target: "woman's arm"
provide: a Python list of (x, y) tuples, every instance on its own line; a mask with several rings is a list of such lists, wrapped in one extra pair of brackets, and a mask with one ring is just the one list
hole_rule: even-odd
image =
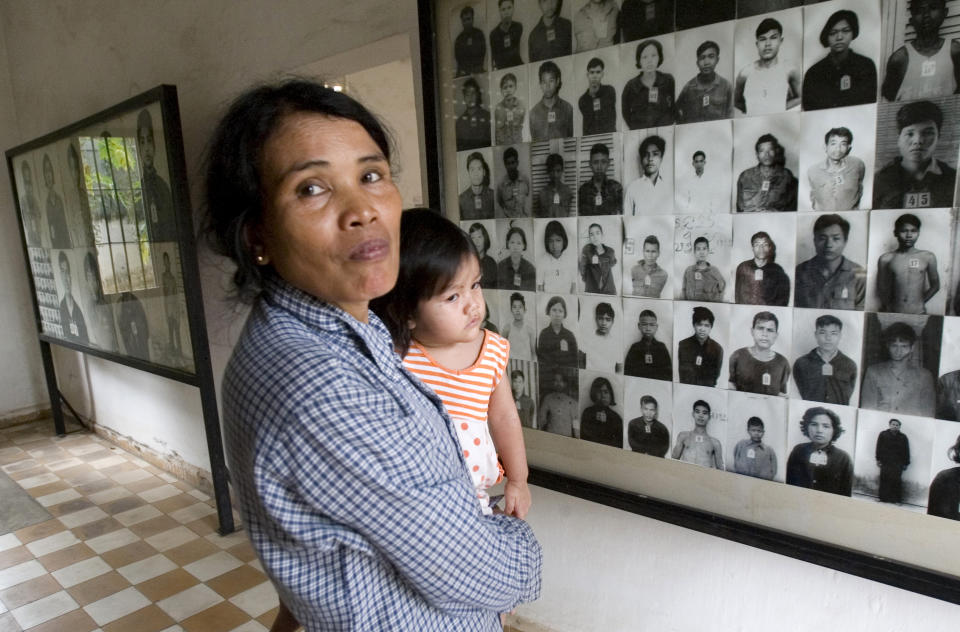
[(522, 430), (520, 420), (507, 378), (501, 379), (490, 399), (488, 418), (489, 429), (506, 475), (504, 506), (504, 513), (524, 519), (532, 502), (527, 484), (528, 469)]

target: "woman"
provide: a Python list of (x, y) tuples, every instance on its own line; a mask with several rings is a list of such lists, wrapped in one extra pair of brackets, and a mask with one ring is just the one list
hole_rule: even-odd
[(589, 393), (592, 404), (585, 408), (581, 416), (580, 438), (586, 440), (619, 448), (623, 448), (623, 426), (622, 417), (610, 407), (617, 405), (614, 399), (613, 389), (608, 379), (603, 377), (598, 377), (592, 382)]
[(365, 108), (345, 95), (310, 82), (295, 80), (250, 90), (235, 101), (215, 131), (208, 154), (206, 205), (213, 246), (237, 265), (234, 280), (238, 296), (257, 299), (222, 378), (225, 437), (241, 516), (264, 568), (287, 606), (307, 630), (388, 629), (491, 629), (500, 624), (498, 614), (538, 595), (540, 548), (526, 524), (505, 516), (482, 518), (446, 413), (436, 397), (401, 368), (385, 326), (368, 312), (368, 301), (389, 291), (398, 276), (400, 196), (391, 176), (389, 143), (382, 127)]
[[(928, 514), (955, 520), (960, 520), (960, 467), (953, 467), (939, 472), (934, 479), (929, 489)], [(960, 465), (960, 435), (958, 435), (956, 443), (948, 449), (948, 458)]]
[(871, 59), (857, 53), (850, 48), (852, 41), (859, 36), (859, 19), (853, 11), (845, 9), (834, 12), (828, 19), (820, 33), (819, 40), (822, 46), (828, 49), (827, 55), (810, 67), (803, 79), (802, 90), (802, 105), (804, 110), (811, 110), (874, 103), (877, 97), (877, 73), (875, 64)]
[(851, 496), (853, 480), (853, 465), (849, 454), (834, 445), (844, 431), (839, 417), (835, 412), (824, 407), (814, 407), (805, 412), (800, 423), (801, 431), (810, 441), (795, 446), (788, 458), (786, 476), (787, 484), (803, 487), (840, 495)]
[(569, 242), (566, 231), (562, 223), (556, 220), (552, 220), (547, 223), (544, 232), (544, 241), (545, 253), (538, 262), (537, 270), (538, 274), (537, 290), (541, 292), (575, 294), (575, 280), (574, 276), (575, 264), (571, 257), (565, 256)]
[(491, 240), (488, 232), (484, 226), (477, 221), (469, 226), (468, 233), (477, 251), (480, 262), (481, 274), (481, 287), (485, 289), (495, 289), (497, 286), (497, 266), (496, 262), (488, 253), (491, 244)]
[(460, 220), (465, 221), (484, 219), (490, 219), (494, 217), (494, 193), (490, 186), (490, 169), (483, 156), (480, 152), (472, 152), (467, 158), (466, 168), (470, 184), (459, 196)]
[(735, 275), (735, 302), (740, 304), (787, 306), (790, 294), (790, 279), (780, 265), (775, 263), (776, 255), (776, 245), (767, 232), (760, 231), (751, 236), (751, 245), (754, 255), (752, 259), (745, 260), (738, 265)]
[(657, 70), (664, 61), (662, 45), (656, 39), (642, 41), (636, 48), (636, 65), (640, 73), (626, 83), (621, 97), (622, 115), (629, 129), (641, 129), (674, 124), (674, 114), (675, 83), (672, 75)]
[(540, 333), (537, 344), (537, 359), (539, 363), (555, 366), (578, 367), (578, 347), (576, 339), (573, 333), (564, 327), (564, 321), (567, 315), (566, 303), (562, 297), (554, 296), (548, 300), (545, 312), (551, 322)]
[(511, 226), (506, 235), (506, 248), (509, 254), (498, 263), (498, 285), (500, 289), (509, 290), (535, 291), (536, 270), (533, 264), (522, 255), (527, 250), (527, 242), (525, 233), (521, 227)]

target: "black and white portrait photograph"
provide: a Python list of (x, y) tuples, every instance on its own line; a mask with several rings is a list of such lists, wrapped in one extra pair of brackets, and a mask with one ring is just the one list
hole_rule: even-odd
[(577, 207), (579, 216), (602, 215), (621, 215), (625, 190), (621, 180), (623, 154), (620, 134), (602, 134), (580, 138), (577, 168), (578, 183), (577, 198)]
[(728, 386), (728, 356), (730, 349), (728, 341), (730, 317), (730, 305), (722, 303), (697, 303), (684, 301), (674, 303), (674, 336), (675, 380), (681, 383), (701, 386), (725, 388)]
[(578, 260), (579, 252), (576, 240), (578, 219), (571, 217), (558, 219), (534, 219), (535, 246), (537, 277), (537, 291), (550, 293), (571, 294), (576, 293), (578, 273)]
[(579, 392), (580, 414), (580, 439), (619, 448), (624, 448), (623, 392), (622, 377), (588, 370), (580, 372)]
[(677, 89), (676, 106), (676, 123), (683, 124), (728, 119), (733, 116), (734, 54), (734, 21), (727, 21), (678, 32), (675, 39), (676, 57), (675, 65)]
[(860, 408), (930, 417), (934, 416), (936, 403), (935, 383), (940, 361), (943, 317), (905, 314), (869, 313), (865, 315), (864, 349), (863, 358), (864, 369), (861, 389)]
[(580, 428), (580, 408), (578, 403), (579, 385), (578, 369), (571, 367), (539, 364), (538, 368), (539, 374), (539, 403), (536, 414), (537, 429), (571, 438), (579, 438)]
[(580, 329), (579, 342), (585, 357), (585, 368), (589, 370), (619, 374), (623, 372), (623, 342), (622, 333), (625, 321), (621, 308), (621, 303), (619, 297), (583, 296), (580, 300), (581, 317), (579, 325)]
[(482, 291), (485, 301), (485, 315), (482, 327), (499, 334), (503, 323), (501, 316), (502, 311), (500, 307), (502, 303), (501, 297), (506, 293), (508, 299), (511, 292), (503, 292), (493, 289), (484, 289)]
[(878, 93), (878, 78), (875, 60), (879, 60), (881, 48), (880, 4), (871, 0), (836, 0), (816, 4), (804, 9), (804, 45), (803, 49), (804, 67), (802, 90), (802, 106), (805, 111), (861, 105), (876, 102)]
[(532, 361), (536, 359), (537, 322), (536, 313), (536, 294), (532, 292), (516, 291), (500, 291), (499, 334), (510, 341), (510, 360)]
[(874, 179), (873, 208), (913, 209), (951, 207), (954, 200), (958, 147), (960, 132), (957, 124), (960, 111), (960, 97), (954, 96), (908, 102), (884, 103), (879, 105), (877, 114), (876, 171)]
[(725, 469), (723, 441), (727, 438), (728, 413), (727, 392), (722, 390), (678, 384), (674, 385), (673, 446), (670, 455), (675, 460), (721, 471)]
[(527, 58), (529, 27), (524, 24), (529, 24), (538, 17), (538, 11), (534, 4), (520, 0), (487, 0), (486, 9), (488, 17), (487, 26), (491, 65), (492, 70), (521, 67)]
[(621, 280), (621, 255), (623, 228), (620, 216), (578, 217), (578, 244), (579, 250), (578, 271), (580, 279), (580, 292), (615, 296), (619, 294), (618, 284)]
[(673, 422), (673, 405), (672, 384), (664, 381), (629, 377), (624, 377), (624, 413), (627, 448), (634, 452), (660, 458), (667, 457), (670, 448)]
[(952, 216), (949, 209), (927, 209), (895, 210), (871, 211), (869, 250), (867, 265), (868, 279), (866, 309), (870, 311), (893, 312), (908, 314), (943, 314), (945, 310), (947, 289), (945, 285), (949, 276), (950, 244), (940, 237), (950, 234)]
[(791, 371), (790, 358), (792, 354), (792, 310), (783, 307), (749, 306), (731, 306), (729, 337), (728, 388), (732, 390), (775, 396), (787, 396)]
[(577, 138), (568, 138), (530, 144), (531, 176), (533, 188), (533, 210), (536, 218), (568, 218), (576, 215), (577, 170), (578, 166), (577, 155)]
[(529, 85), (529, 106), (528, 119), (531, 141), (541, 141), (574, 136), (574, 111), (573, 104), (577, 99), (573, 57), (563, 57), (540, 62), (533, 63), (528, 66)]
[(147, 361), (151, 360), (151, 339), (152, 333), (149, 326), (146, 309), (134, 293), (127, 291), (122, 291), (118, 297), (115, 310), (117, 326), (122, 344), (122, 352), (127, 355)]
[(633, 217), (624, 217), (625, 240), (623, 246), (623, 295), (650, 298), (672, 298), (674, 281), (673, 249), (675, 220), (671, 215), (660, 215), (645, 218)]
[(876, 105), (864, 105), (849, 108), (829, 109), (802, 113), (803, 133), (799, 147), (800, 167), (797, 175), (799, 182), (798, 211), (841, 212), (872, 207), (875, 137)]
[[(537, 293), (537, 361), (542, 365), (578, 368), (581, 364), (581, 354), (576, 333), (579, 329), (579, 307), (578, 298), (573, 295), (556, 295), (544, 293)], [(541, 366), (541, 371), (547, 370)]]
[(620, 104), (621, 116), (626, 129), (632, 130), (668, 126), (675, 122), (676, 83), (674, 77), (674, 34), (664, 34), (619, 46), (620, 56), (621, 95)]
[(733, 283), (731, 275), (731, 252), (733, 244), (733, 225), (732, 216), (728, 214), (675, 216), (674, 247), (674, 275), (680, 282), (674, 284), (674, 298), (700, 302), (730, 302), (733, 296)]
[(530, 176), (530, 148), (528, 144), (516, 144), (518, 145), (499, 146), (494, 148), (495, 209), (497, 218), (532, 218), (532, 190)]
[(736, 0), (676, 0), (675, 4), (676, 26), (677, 30), (689, 29), (704, 25), (733, 19), (736, 15)]
[(747, 305), (766, 305), (785, 306), (790, 304), (792, 281), (796, 260), (795, 237), (797, 214), (734, 215), (733, 220), (733, 244), (731, 258), (736, 267), (734, 271), (734, 302)]
[[(91, 214), (83, 166), (78, 145), (71, 141), (65, 141), (58, 144), (54, 151), (63, 156), (66, 168), (63, 187), (65, 195), (64, 199), (67, 210), (67, 219), (73, 242), (76, 246), (93, 246), (97, 241), (97, 237), (94, 232), (94, 226)], [(159, 161), (160, 155), (153, 158), (155, 164)], [(166, 169), (165, 154), (163, 157), (164, 169)]]
[(531, 64), (553, 58), (570, 55), (573, 51), (572, 5), (569, 1), (565, 3), (560, 0), (538, 0), (537, 5), (539, 10), (531, 27), (527, 47), (528, 55), (526, 59)]
[(673, 303), (667, 300), (632, 299), (623, 299), (623, 343), (620, 351), (626, 350), (623, 362), (623, 373), (629, 376), (667, 381), (671, 381), (673, 377), (673, 364), (671, 355), (673, 343)]
[(798, 214), (797, 219), (796, 264), (794, 282), (794, 303), (795, 307), (862, 311), (865, 307), (867, 283), (868, 213), (847, 212), (846, 213)]
[(675, 175), (675, 213), (683, 214), (729, 213), (731, 209), (731, 184), (732, 180), (731, 165), (733, 149), (732, 124), (728, 119), (675, 127), (674, 171)]
[[(34, 176), (35, 168), (32, 163), (33, 154), (27, 154), (14, 161), (14, 169), (17, 179), (17, 191), (26, 242), (28, 246), (38, 246), (50, 247), (48, 230), (41, 230), (43, 219), (39, 203), (39, 183)], [(44, 236), (43, 241), (40, 234)]]
[(943, 322), (942, 347), (938, 374), (936, 418), (952, 421), (960, 421), (960, 317), (944, 317)]
[(798, 400), (789, 400), (787, 428), (787, 440), (789, 451), (786, 468), (786, 484), (844, 496), (851, 496), (853, 488), (857, 417), (857, 408), (820, 404)]
[(511, 359), (509, 363), (509, 376), (512, 396), (523, 427), (537, 428), (536, 404), (538, 400), (536, 388), (538, 383), (538, 372), (539, 366), (537, 362)]
[(856, 446), (854, 497), (863, 500), (893, 504), (912, 511), (925, 511), (930, 480), (934, 445), (935, 423), (933, 419), (906, 415), (892, 415), (877, 411), (860, 411), (858, 415)]
[(497, 234), (500, 241), (499, 245), (499, 253), (496, 258), (498, 262), (498, 288), (502, 290), (511, 290), (534, 291), (536, 282), (536, 271), (534, 263), (533, 224), (532, 219), (513, 219), (511, 220), (497, 220)]
[(953, 209), (954, 220), (952, 220), (954, 233), (950, 241), (953, 247), (953, 251), (951, 259), (951, 272), (948, 284), (947, 303), (946, 314), (960, 317), (960, 240), (956, 239), (960, 228), (957, 217), (958, 211)]
[(784, 482), (786, 469), (787, 425), (787, 400), (782, 398), (730, 391), (727, 395), (728, 403), (727, 435), (722, 440), (725, 449), (724, 458), (727, 471), (769, 481)]
[(494, 184), (492, 166), (493, 154), (491, 148), (487, 147), (477, 150), (458, 152), (457, 157), (457, 167), (459, 191), (458, 203), (461, 221), (468, 221), (490, 219), (494, 218)]
[(617, 82), (620, 75), (618, 47), (608, 47), (578, 54), (574, 58), (575, 75), (571, 79), (577, 96), (574, 129), (575, 136), (585, 136), (616, 132), (620, 118), (618, 114), (620, 106)]
[(497, 262), (494, 256), (497, 252), (497, 241), (496, 223), (494, 219), (461, 220), (460, 226), (469, 236), (477, 251), (480, 263), (481, 277), (481, 286), (485, 289), (495, 289), (497, 285)]
[(609, 47), (618, 43), (619, 6), (615, 0), (574, 0), (573, 7), (574, 52), (578, 53)]
[(165, 134), (162, 125), (162, 117), (159, 103), (139, 111), (136, 120), (137, 146), (139, 152), (143, 193), (143, 203), (149, 237), (154, 242), (173, 242), (177, 240), (177, 229), (172, 196), (169, 184), (167, 157), (163, 141)]
[(960, 44), (950, 36), (954, 28), (945, 24), (949, 16), (956, 18), (959, 9), (955, 0), (893, 0), (890, 13), (895, 18), (886, 22), (883, 34), (884, 42), (881, 89), (882, 98), (887, 101), (907, 101), (952, 95), (956, 92), (960, 67)]
[(455, 112), (456, 116), (455, 131), (457, 151), (463, 151), (489, 147), (491, 143), (491, 129), (490, 96), (488, 78), (486, 73), (455, 80), (453, 84), (454, 88)]
[(82, 268), (79, 261), (72, 261), (72, 256), (78, 251), (66, 250), (58, 250), (54, 256), (59, 284), (59, 322), (63, 331), (62, 337), (69, 341), (85, 345), (90, 344), (87, 326), (87, 317), (81, 307), (79, 300), (82, 295)]
[(932, 454), (931, 473), (932, 479), (929, 488), (927, 510), (927, 514), (953, 520), (960, 520), (960, 430), (955, 423), (937, 420), (935, 424)]
[(82, 283), (78, 277), (77, 282), (82, 284), (83, 289), (80, 293), (81, 310), (86, 316), (87, 330), (90, 344), (109, 351), (114, 352), (118, 350), (118, 343), (113, 301), (105, 295), (100, 276), (100, 269), (95, 250), (88, 250), (82, 254)]
[(178, 252), (175, 244), (165, 244), (155, 248), (153, 252), (157, 265), (156, 275), (162, 295), (162, 308), (163, 321), (162, 326), (153, 328), (162, 333), (155, 337), (155, 343), (159, 342), (160, 351), (153, 360), (172, 366), (185, 366), (193, 369), (192, 351), (184, 290), (182, 285), (183, 273)]
[(631, 42), (648, 37), (672, 32), (674, 28), (674, 0), (623, 0), (619, 13), (620, 25), (619, 35), (621, 43)]
[[(42, 192), (43, 204), (47, 221), (47, 229), (52, 249), (68, 249), (73, 245), (68, 224), (63, 192), (63, 170), (54, 167), (51, 151), (43, 150), (42, 155), (42, 173), (43, 187)], [(54, 157), (59, 158), (57, 152), (53, 152)]]
[(623, 214), (625, 218), (640, 216), (668, 215), (673, 213), (674, 191), (673, 165), (674, 161), (673, 146), (673, 126), (630, 131), (623, 134), (623, 169), (624, 195)]
[(453, 43), (453, 53), (455, 73), (456, 78), (485, 72), (488, 68), (486, 61), (487, 49), (485, 32), (487, 25), (485, 3), (477, 1), (453, 5), (451, 9), (451, 16), (449, 21), (451, 39)]
[(802, 10), (798, 8), (757, 15), (736, 21), (734, 63), (736, 70), (734, 89), (734, 104), (736, 116), (754, 116), (772, 114), (800, 108), (802, 80), (803, 25)]
[(859, 401), (859, 379), (862, 354), (863, 313), (839, 310), (829, 311), (817, 309), (793, 309), (792, 361), (792, 372), (788, 394), (792, 397), (811, 401), (855, 407)]
[(494, 92), (490, 100), (493, 105), (493, 145), (501, 145), (516, 144), (530, 139), (527, 117), (529, 87), (528, 78), (528, 68), (524, 66), (516, 66), (491, 73), (491, 86)]
[(798, 204), (799, 142), (801, 127), (801, 118), (799, 112), (738, 120), (734, 121), (734, 149), (733, 172), (736, 183), (733, 204), (734, 212), (743, 213), (796, 211)]
[(753, 16), (772, 11), (777, 11), (809, 5), (813, 5), (824, 0), (737, 0), (737, 18), (743, 18)]

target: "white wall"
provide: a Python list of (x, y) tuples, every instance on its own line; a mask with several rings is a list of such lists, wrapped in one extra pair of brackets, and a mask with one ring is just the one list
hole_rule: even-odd
[[(348, 3), (325, 0), (292, 0), (282, 3), (252, 0), (173, 0), (166, 2), (103, 0), (3, 0), (0, 4), (0, 139), (10, 146), (52, 130), (163, 82), (178, 85), (189, 178), (195, 205), (198, 200), (200, 155), (218, 112), (230, 97), (249, 83), (400, 34), (416, 32), (414, 0), (364, 0)], [(521, 608), (518, 615), (558, 630), (864, 630), (953, 629), (960, 608), (544, 490), (535, 490), (534, 510), (530, 519), (545, 546), (545, 585), (541, 601)], [(163, 452), (175, 453), (197, 466), (208, 468), (197, 390), (141, 372), (60, 350), (56, 360), (69, 396), (101, 423)], [(222, 301), (227, 269), (202, 252), (202, 278), (215, 372), (220, 374), (240, 325), (237, 311)], [(0, 255), (0, 299), (4, 299), (0, 313), (4, 323), (30, 321), (20, 245), (10, 237), (7, 214), (0, 219), (5, 247)], [(28, 404), (42, 400), (32, 323), (22, 325), (22, 347), (0, 347), (4, 358), (18, 358), (16, 375), (0, 369), (3, 406), (22, 395)], [(0, 174), (0, 210), (11, 205), (6, 171)], [(21, 305), (7, 316), (6, 305)]]

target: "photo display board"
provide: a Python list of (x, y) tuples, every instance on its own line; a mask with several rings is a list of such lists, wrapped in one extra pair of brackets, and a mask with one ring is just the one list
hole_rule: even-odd
[(443, 209), (467, 231), (480, 253), (488, 324), (511, 341), (510, 375), (532, 466), (564, 477), (663, 501), (832, 547), (931, 571), (960, 598), (960, 557), (951, 554), (960, 535), (960, 259), (957, 244), (956, 172), (960, 140), (960, 0), (725, 1), (721, 0), (437, 0), (425, 3), (432, 14)]

